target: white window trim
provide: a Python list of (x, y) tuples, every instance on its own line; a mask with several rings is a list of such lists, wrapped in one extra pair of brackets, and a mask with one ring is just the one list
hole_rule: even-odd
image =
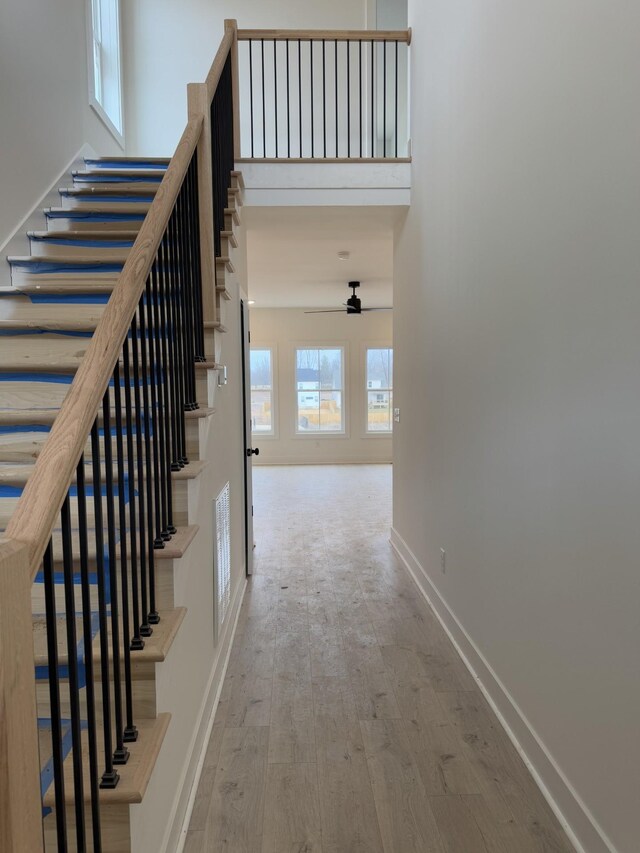
[[(362, 437), (368, 439), (390, 439), (393, 435), (393, 427), (389, 430), (385, 430), (373, 431), (368, 429), (368, 395), (366, 386), (367, 378), (367, 356), (368, 350), (375, 349), (394, 349), (393, 344), (388, 342), (376, 342), (366, 341), (362, 346), (362, 354), (361, 358), (362, 370), (362, 386), (361, 391), (363, 395), (362, 410)], [(393, 395), (393, 387), (391, 390)]]
[[(293, 438), (304, 440), (325, 440), (349, 438), (349, 423), (347, 378), (349, 374), (348, 365), (349, 354), (347, 342), (326, 342), (302, 341), (293, 344), (292, 353), (292, 366), (293, 370), (292, 385), (294, 397), (293, 422), (294, 429)], [(328, 431), (302, 431), (298, 430), (297, 375), (297, 349), (342, 349), (342, 386), (341, 390), (342, 398), (342, 420), (343, 426), (342, 430)]]
[(95, 96), (95, 86), (93, 44), (93, 8), (92, 0), (86, 0), (86, 25), (87, 59), (88, 103), (101, 121), (123, 150), (125, 146), (125, 128), (124, 113), (122, 67), (121, 2), (117, 0), (118, 42), (118, 82), (120, 93), (120, 119), (123, 131), (119, 131)]
[(264, 440), (271, 441), (279, 439), (279, 399), (277, 395), (278, 375), (278, 358), (277, 345), (271, 343), (255, 341), (251, 341), (249, 350), (258, 350), (262, 349), (271, 351), (271, 378), (272, 384), (271, 388), (272, 400), (272, 430), (269, 432), (257, 432), (251, 431), (252, 438), (259, 441)]

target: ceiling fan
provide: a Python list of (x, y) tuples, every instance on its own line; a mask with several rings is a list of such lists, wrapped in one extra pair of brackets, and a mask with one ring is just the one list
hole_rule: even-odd
[(332, 309), (322, 309), (303, 312), (308, 314), (319, 313), (344, 313), (345, 309), (347, 314), (359, 314), (370, 311), (392, 310), (391, 307), (369, 308), (362, 308), (360, 298), (356, 296), (356, 289), (360, 287), (360, 281), (350, 281), (348, 285), (352, 290), (352, 295), (348, 298), (346, 303), (342, 303), (346, 308)]

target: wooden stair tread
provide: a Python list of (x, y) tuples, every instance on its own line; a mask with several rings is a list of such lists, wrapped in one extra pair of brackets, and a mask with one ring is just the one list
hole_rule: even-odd
[[(152, 636), (144, 638), (145, 645), (143, 649), (131, 652), (131, 663), (159, 663), (165, 660), (187, 612), (186, 607), (178, 607), (171, 610), (159, 612), (160, 621), (154, 626)], [(48, 662), (45, 614), (33, 614), (34, 662), (35, 667), (48, 667)], [(58, 643), (58, 666), (67, 667), (69, 658), (66, 642), (66, 618), (62, 612), (58, 619), (57, 639)], [(99, 664), (101, 659), (100, 648), (100, 637), (99, 633), (94, 637), (92, 658), (95, 664)], [(107, 614), (109, 661), (113, 660), (111, 617)], [(76, 632), (78, 643), (83, 639), (82, 617), (76, 616)], [(121, 649), (121, 659), (124, 657)]]
[(232, 248), (238, 248), (238, 243), (237, 238), (232, 230), (225, 230), (221, 232), (221, 238), (228, 240), (229, 244)]
[(201, 407), (197, 409), (185, 412), (185, 419), (189, 420), (194, 419), (203, 419), (212, 416), (216, 412), (215, 408), (211, 407)]
[(235, 273), (235, 268), (232, 263), (228, 256), (222, 256), (215, 259), (217, 267), (222, 268), (231, 273)]
[(242, 172), (240, 171), (233, 171), (230, 173), (232, 178), (236, 179), (239, 187), (243, 189), (245, 188), (245, 185)]
[(172, 472), (172, 479), (178, 481), (197, 479), (209, 464), (206, 460), (196, 460), (191, 461), (178, 471)]
[(189, 525), (176, 528), (176, 532), (169, 541), (165, 543), (165, 548), (154, 551), (154, 560), (172, 560), (179, 559), (185, 554), (199, 530), (199, 525)]
[(214, 370), (221, 369), (222, 365), (212, 361), (205, 361), (203, 362), (195, 362), (195, 367), (196, 371), (209, 370)]
[(224, 209), (224, 215), (230, 217), (235, 225), (240, 225), (240, 216), (237, 210), (229, 207)]
[[(23, 487), (35, 468), (35, 463), (13, 462), (0, 461), (0, 485), (19, 487)], [(183, 481), (197, 479), (208, 464), (205, 460), (195, 460), (190, 462), (178, 471), (171, 472), (171, 479), (177, 481)], [(85, 466), (85, 482), (89, 485), (94, 482), (92, 465), (89, 461)], [(102, 484), (105, 476), (104, 460), (102, 460), (101, 469)], [(114, 483), (117, 483), (117, 465), (114, 463)], [(75, 476), (72, 482), (76, 482)]]
[[(115, 789), (100, 789), (100, 802), (102, 806), (137, 803), (142, 802), (162, 745), (171, 717), (168, 713), (158, 714), (155, 720), (140, 719), (136, 723), (138, 730), (138, 738), (136, 742), (128, 745), (130, 752), (128, 764), (116, 767), (120, 777), (119, 783)], [(74, 801), (72, 754), (64, 761), (65, 785), (65, 803), (70, 806)], [(87, 733), (82, 732), (84, 776), (84, 802), (90, 802), (88, 747)], [(50, 808), (55, 808), (54, 786), (50, 786), (43, 800), (43, 806)]]

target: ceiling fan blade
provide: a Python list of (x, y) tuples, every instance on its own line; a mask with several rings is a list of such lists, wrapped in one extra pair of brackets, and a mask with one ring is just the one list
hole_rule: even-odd
[(323, 309), (319, 310), (304, 311), (305, 314), (326, 313), (345, 313), (344, 309)]
[(393, 308), (391, 307), (372, 307), (370, 308), (362, 308), (361, 310), (362, 312), (369, 311), (382, 311), (393, 310)]

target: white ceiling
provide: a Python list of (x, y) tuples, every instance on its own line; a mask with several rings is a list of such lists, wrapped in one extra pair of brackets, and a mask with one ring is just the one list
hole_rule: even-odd
[[(368, 206), (364, 207), (258, 207), (244, 208), (243, 213), (247, 227), (249, 298), (255, 301), (255, 307), (339, 308), (351, 293), (347, 286), (348, 280), (358, 280), (362, 283), (358, 293), (365, 308), (392, 306), (393, 244), (393, 227), (405, 208)], [(342, 250), (350, 253), (349, 261), (341, 261), (337, 256)]]

